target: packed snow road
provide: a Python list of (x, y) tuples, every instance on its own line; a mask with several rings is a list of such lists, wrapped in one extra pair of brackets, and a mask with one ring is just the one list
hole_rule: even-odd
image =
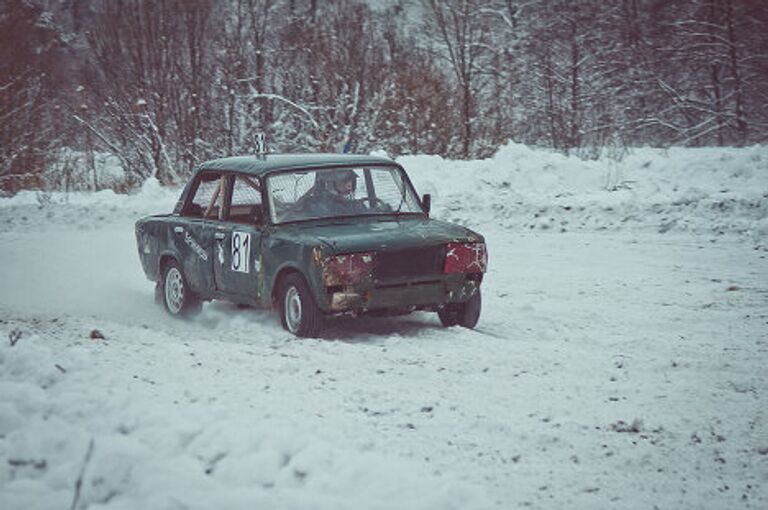
[(518, 508), (764, 508), (768, 507), (768, 262), (765, 251), (722, 237), (625, 233), (521, 234), (486, 226), (482, 230), (489, 243), (490, 267), (484, 285), (484, 310), (477, 330), (444, 329), (430, 313), (391, 319), (338, 320), (320, 340), (298, 340), (280, 328), (276, 313), (211, 302), (193, 322), (172, 321), (153, 303), (152, 286), (141, 273), (130, 222), (92, 229), (16, 230), (0, 233), (0, 457), (0, 508), (79, 508)]

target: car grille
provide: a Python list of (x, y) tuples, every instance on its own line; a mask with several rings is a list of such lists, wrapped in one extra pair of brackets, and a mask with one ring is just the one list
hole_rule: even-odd
[(434, 276), (442, 273), (445, 256), (445, 246), (432, 246), (393, 251), (386, 251), (377, 253), (375, 265), (375, 277), (379, 279)]

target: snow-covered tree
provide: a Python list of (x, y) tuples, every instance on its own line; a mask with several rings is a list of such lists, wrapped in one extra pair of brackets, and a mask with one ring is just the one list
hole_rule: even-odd
[(63, 59), (66, 46), (49, 13), (40, 5), (34, 2), (22, 0), (4, 0), (0, 5), (0, 190), (12, 192), (22, 188), (45, 186), (41, 173), (50, 160), (51, 150), (62, 143), (62, 131), (59, 127), (56, 96), (58, 92), (57, 88), (65, 71)]

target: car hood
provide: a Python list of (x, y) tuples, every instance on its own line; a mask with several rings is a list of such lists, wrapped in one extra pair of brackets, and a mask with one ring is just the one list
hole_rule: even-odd
[(484, 240), (482, 236), (465, 227), (436, 220), (420, 218), (400, 218), (390, 220), (372, 219), (336, 220), (286, 226), (282, 229), (282, 233), (296, 241), (323, 245), (331, 253), (346, 253), (387, 250), (395, 250), (442, 244), (448, 242), (475, 242)]

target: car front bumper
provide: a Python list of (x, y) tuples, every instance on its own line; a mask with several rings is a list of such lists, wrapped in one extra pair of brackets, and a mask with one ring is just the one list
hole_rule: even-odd
[(346, 286), (342, 288), (326, 288), (325, 302), (320, 305), (326, 313), (335, 314), (352, 312), (357, 313), (386, 310), (409, 311), (420, 309), (437, 309), (448, 303), (465, 302), (478, 291), (483, 275), (462, 275), (446, 275), (438, 279), (407, 281), (372, 282), (364, 284)]

